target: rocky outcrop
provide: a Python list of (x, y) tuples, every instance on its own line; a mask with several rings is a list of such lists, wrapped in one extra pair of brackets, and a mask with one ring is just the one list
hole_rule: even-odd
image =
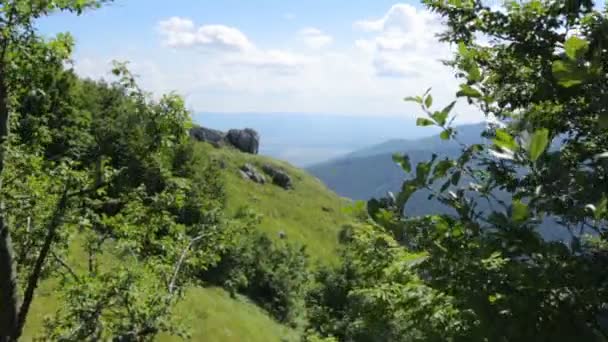
[(248, 163), (244, 165), (239, 169), (240, 176), (244, 179), (250, 180), (256, 183), (263, 184), (267, 181), (264, 175), (259, 172), (258, 171), (254, 166)]
[(269, 164), (265, 164), (262, 168), (263, 171), (272, 178), (273, 183), (285, 189), (289, 189), (293, 188), (292, 178), (284, 171), (280, 169)]
[(243, 129), (232, 129), (225, 133), (220, 131), (199, 126), (196, 126), (190, 129), (190, 136), (199, 141), (207, 142), (217, 147), (228, 144), (238, 149), (243, 152), (253, 154), (257, 154), (259, 150), (260, 138), (259, 134), (254, 130), (249, 128)]
[(220, 131), (199, 126), (194, 126), (196, 127), (191, 128), (189, 133), (191, 137), (199, 141), (207, 142), (217, 147), (223, 144), (225, 139), (225, 133)]
[(241, 130), (237, 129), (233, 129), (229, 130), (227, 134), (225, 139), (232, 145), (243, 152), (254, 154), (258, 154), (259, 144), (260, 138), (258, 133), (255, 130), (248, 128)]

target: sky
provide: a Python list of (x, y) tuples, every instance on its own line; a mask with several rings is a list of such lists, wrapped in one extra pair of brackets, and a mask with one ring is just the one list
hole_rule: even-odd
[[(74, 67), (80, 75), (96, 78), (107, 77), (113, 60), (129, 61), (131, 70), (139, 75), (143, 87), (157, 94), (175, 91), (184, 96), (188, 107), (195, 112), (230, 113), (309, 113), (327, 115), (365, 116), (404, 116), (412, 119), (421, 114), (417, 106), (402, 101), (405, 96), (420, 94), (430, 87), (438, 105), (449, 103), (453, 98), (458, 84), (451, 69), (442, 65), (439, 61), (450, 57), (453, 47), (437, 42), (435, 34), (443, 29), (441, 21), (415, 1), (357, 0), (188, 0), (117, 0), (111, 4), (78, 17), (68, 14), (57, 14), (39, 21), (40, 32), (48, 36), (67, 31), (75, 37), (77, 44), (74, 56)], [(458, 123), (478, 122), (483, 118), (478, 112), (462, 103), (457, 106)]]

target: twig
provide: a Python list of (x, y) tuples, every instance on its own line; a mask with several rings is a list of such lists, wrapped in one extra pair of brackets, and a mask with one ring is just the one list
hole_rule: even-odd
[(81, 280), (80, 279), (73, 269), (60, 257), (55, 253), (56, 252), (51, 251), (51, 255), (60, 265), (66, 269), (75, 280), (79, 282)]
[(196, 242), (204, 237), (204, 234), (201, 234), (194, 238), (193, 238), (182, 252), (179, 260), (177, 264), (176, 265), (172, 278), (169, 284), (168, 289), (170, 294), (174, 294), (173, 293), (175, 289), (175, 284), (176, 280), (185, 258), (187, 254), (190, 249)]

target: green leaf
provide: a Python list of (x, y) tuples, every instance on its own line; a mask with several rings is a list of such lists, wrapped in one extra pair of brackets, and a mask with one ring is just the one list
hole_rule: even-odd
[(530, 141), (528, 149), (529, 156), (531, 161), (536, 161), (545, 150), (547, 148), (549, 141), (549, 131), (543, 128), (535, 131)]
[(395, 163), (399, 164), (404, 171), (408, 173), (411, 172), (411, 165), (409, 156), (407, 155), (393, 154), (392, 158)]
[(416, 180), (418, 184), (422, 185), (426, 184), (426, 181), (431, 170), (432, 162), (421, 162), (417, 164), (416, 169)]
[(453, 101), (441, 111), (437, 111), (432, 114), (431, 117), (434, 120), (441, 126), (445, 125), (447, 118), (449, 114), (453, 108), (456, 102), (457, 101)]
[(529, 215), (529, 209), (527, 205), (518, 200), (514, 200), (511, 209), (512, 213), (511, 214), (512, 220), (519, 223), (523, 222), (528, 219)]
[(418, 96), (411, 96), (409, 97), (405, 97), (404, 100), (406, 102), (414, 102), (420, 104), (422, 103), (422, 97)]
[(427, 118), (418, 118), (416, 121), (416, 125), (419, 126), (428, 126), (435, 125), (435, 122)]
[(600, 220), (604, 215), (608, 213), (608, 197), (604, 196), (597, 205), (594, 213), (594, 217), (596, 220)]
[(401, 192), (398, 194), (397, 199), (397, 204), (400, 209), (403, 210), (405, 205), (413, 193), (414, 193), (418, 190), (418, 186), (415, 180), (410, 180), (403, 183)]
[(573, 62), (569, 61), (555, 61), (552, 66), (552, 72), (554, 76), (557, 80), (559, 85), (566, 88), (572, 87), (583, 83), (592, 77), (587, 71), (584, 67), (580, 66)]
[(495, 140), (494, 138), (493, 142), (495, 145), (508, 150), (513, 151), (517, 150), (518, 146), (517, 142), (516, 142), (514, 137), (505, 130), (503, 129), (496, 129), (495, 132)]
[(432, 95), (429, 94), (425, 99), (425, 107), (429, 108), (431, 107), (433, 103), (433, 99)]
[(470, 64), (467, 69), (468, 75), (467, 79), (472, 82), (477, 82), (481, 80), (481, 73), (480, 69), (476, 63), (472, 60), (470, 60)]
[(576, 60), (582, 58), (587, 51), (589, 47), (589, 43), (585, 40), (575, 36), (571, 36), (564, 44), (565, 54), (572, 60)]
[(452, 134), (452, 130), (453, 129), (449, 128), (440, 133), (440, 138), (443, 140), (449, 140)]
[(442, 111), (436, 111), (430, 115), (432, 119), (436, 121), (438, 124), (438, 125), (442, 126), (445, 124), (447, 116), (447, 113), (446, 113)]
[(461, 171), (457, 171), (452, 174), (451, 181), (452, 185), (456, 186), (459, 182), (461, 177)]
[(445, 107), (442, 111), (442, 113), (445, 113), (446, 117), (447, 117), (454, 107), (456, 103), (456, 101), (452, 101), (450, 104)]
[(461, 84), (460, 87), (460, 91), (457, 92), (457, 97), (461, 97), (478, 98), (482, 96), (482, 94), (476, 89), (466, 84)]
[(461, 41), (461, 42), (458, 43), (458, 52), (461, 56), (465, 57), (468, 56), (469, 52), (469, 51), (465, 43)]
[(444, 177), (451, 168), (456, 165), (456, 162), (452, 160), (446, 159), (439, 162), (438, 162), (433, 171), (433, 179), (436, 179)]

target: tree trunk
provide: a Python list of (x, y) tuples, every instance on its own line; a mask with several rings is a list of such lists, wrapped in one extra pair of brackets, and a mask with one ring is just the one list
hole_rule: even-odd
[[(15, 340), (19, 337), (14, 335), (16, 331), (18, 314), (19, 300), (17, 281), (17, 276), (14, 261), (14, 253), (8, 224), (6, 220), (4, 204), (0, 200), (0, 342)], [(0, 64), (0, 191), (2, 188), (2, 180), (4, 168), (4, 160), (9, 131), (9, 112), (7, 82), (5, 75), (3, 66)], [(0, 63), (4, 63), (3, 59)]]
[(38, 285), (44, 265), (49, 254), (56, 236), (57, 229), (61, 224), (67, 208), (68, 194), (66, 189), (59, 202), (47, 229), (47, 234), (44, 243), (36, 261), (33, 271), (28, 280), (27, 286), (24, 292), (23, 301), (18, 311), (18, 318), (14, 335), (17, 336), (21, 336), (24, 328), (29, 310), (34, 297), (34, 293)]
[(17, 337), (12, 336), (16, 330), (17, 326), (17, 320), (19, 302), (16, 275), (11, 238), (8, 230), (4, 223), (4, 217), (0, 216), (0, 342), (9, 341)]

